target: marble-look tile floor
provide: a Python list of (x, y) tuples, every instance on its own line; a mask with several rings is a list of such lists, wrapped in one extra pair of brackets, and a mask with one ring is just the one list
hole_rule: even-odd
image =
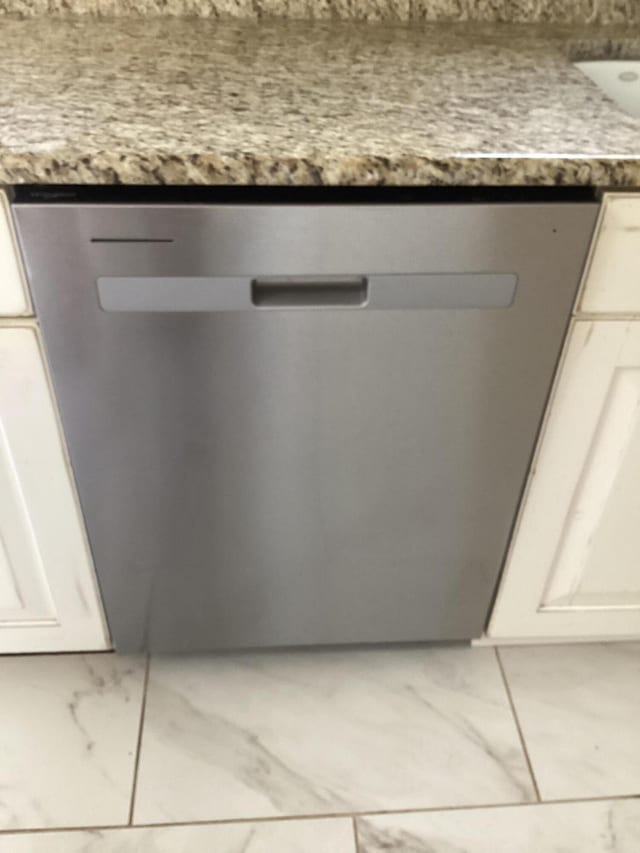
[[(531, 801), (535, 795), (494, 654), (490, 649), (451, 648), (442, 650), (364, 651), (284, 652), (226, 658), (178, 658), (151, 661), (134, 818), (141, 823), (339, 813), (442, 806)], [(188, 790), (182, 783), (183, 778), (192, 780)]]
[(356, 650), (325, 650), (143, 659), (106, 654), (0, 657), (0, 853), (323, 853), (612, 853), (640, 852), (640, 643), (506, 648), (426, 647)]

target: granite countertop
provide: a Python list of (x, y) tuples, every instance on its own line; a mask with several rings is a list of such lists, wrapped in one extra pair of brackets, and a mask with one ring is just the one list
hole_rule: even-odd
[(415, 23), (271, 20), (261, 21), (184, 17), (38, 17), (19, 19), (10, 15), (0, 19), (0, 183), (326, 184), (330, 185), (539, 184), (640, 186), (640, 121), (625, 115), (568, 61), (574, 56), (640, 56), (640, 28), (571, 27), (557, 24)]

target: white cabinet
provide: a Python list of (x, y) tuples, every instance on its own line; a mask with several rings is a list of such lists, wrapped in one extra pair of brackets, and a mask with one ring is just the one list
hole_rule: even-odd
[(640, 321), (579, 321), (574, 322), (562, 371), (528, 487), (504, 577), (488, 633), (495, 638), (640, 635)]
[(579, 301), (579, 312), (583, 314), (605, 314), (609, 315), (632, 314), (640, 315), (640, 195), (610, 194), (604, 198), (585, 278), (583, 291)]
[(106, 649), (109, 645), (93, 570), (40, 349), (37, 328), (33, 325), (15, 323), (0, 325), (0, 652), (19, 652)]
[(530, 474), (487, 635), (496, 640), (640, 637), (640, 196), (619, 195), (606, 196), (576, 312)]
[(0, 189), (0, 316), (16, 317), (31, 314), (31, 307), (20, 258), (17, 248), (17, 241), (13, 227), (8, 201), (5, 192)]

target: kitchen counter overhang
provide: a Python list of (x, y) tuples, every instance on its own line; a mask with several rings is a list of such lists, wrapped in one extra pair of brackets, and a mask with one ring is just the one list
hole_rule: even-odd
[(0, 183), (13, 184), (405, 185), (539, 185), (640, 186), (640, 121), (625, 114), (571, 64), (571, 58), (640, 55), (640, 31), (548, 25), (464, 24), (402, 25), (274, 20), (261, 22), (186, 18), (0, 18), (2, 94), (0, 98)]

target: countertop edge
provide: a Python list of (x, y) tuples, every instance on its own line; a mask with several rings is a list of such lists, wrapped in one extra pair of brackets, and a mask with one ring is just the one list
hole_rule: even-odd
[(175, 185), (346, 186), (431, 186), (454, 185), (517, 186), (521, 185), (623, 187), (640, 186), (640, 157), (556, 156), (469, 156), (433, 157), (426, 155), (387, 157), (363, 155), (329, 158), (234, 152), (180, 154), (169, 152), (100, 152), (89, 154), (85, 152), (17, 153), (0, 150), (0, 183), (8, 185), (22, 184)]

